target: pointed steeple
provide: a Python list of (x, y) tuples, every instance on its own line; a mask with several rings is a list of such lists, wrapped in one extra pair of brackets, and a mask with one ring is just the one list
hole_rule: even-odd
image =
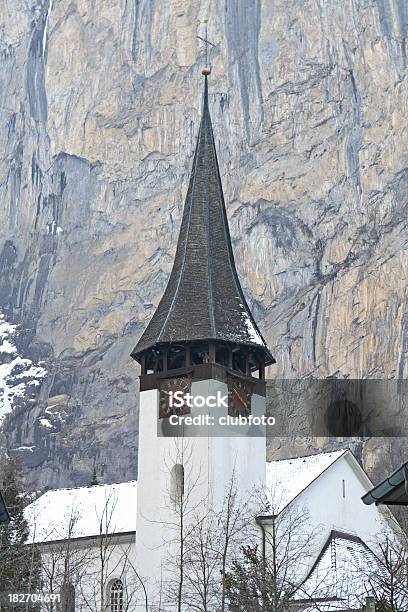
[(208, 70), (204, 70), (204, 90), (202, 115), (173, 268), (164, 294), (149, 324), (132, 353), (132, 357), (139, 361), (145, 352), (161, 345), (183, 344), (204, 341), (247, 347), (258, 356), (256, 361), (268, 365), (274, 361), (247, 305), (236, 270), (232, 248), (208, 102)]

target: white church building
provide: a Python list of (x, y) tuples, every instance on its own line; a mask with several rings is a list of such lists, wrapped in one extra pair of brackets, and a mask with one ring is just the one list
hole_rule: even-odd
[[(146, 610), (144, 587), (147, 592), (148, 610), (174, 610), (162, 593), (162, 607), (155, 598), (164, 582), (163, 570), (157, 575), (149, 574), (155, 566), (151, 559), (158, 553), (164, 560), (169, 545), (164, 526), (153, 522), (158, 536), (146, 550), (143, 558), (138, 558), (137, 529), (138, 485), (136, 481), (48, 491), (29, 506), (25, 512), (31, 528), (31, 541), (37, 545), (45, 561), (44, 591), (61, 593), (64, 583), (72, 585), (71, 611), (99, 610), (104, 609), (111, 612)], [(359, 610), (367, 592), (363, 577), (355, 577), (358, 564), (372, 565), (378, 535), (398, 529), (390, 514), (376, 506), (365, 506), (360, 499), (373, 485), (351, 452), (345, 450), (285, 460), (264, 463), (266, 491), (273, 491), (274, 515), (260, 515), (255, 517), (270, 535), (274, 518), (278, 515), (299, 516), (299, 512), (307, 514), (307, 532), (316, 534), (308, 544), (308, 555), (299, 566), (305, 580), (295, 599), (307, 602), (308, 594), (320, 599), (318, 609), (306, 604), (294, 609), (345, 610)], [(100, 607), (102, 590), (105, 601), (105, 608)], [(330, 595), (332, 600), (325, 604), (321, 603)], [(299, 529), (306, 529), (304, 524), (299, 523)]]
[[(266, 425), (267, 421), (265, 369), (275, 362), (249, 309), (236, 272), (210, 116), (208, 98), (208, 73), (205, 69), (203, 110), (173, 269), (166, 290), (153, 317), (131, 355), (141, 367), (138, 467), (138, 481), (51, 491), (46, 492), (26, 509), (31, 539), (43, 557), (44, 590), (63, 594), (65, 612), (92, 610), (115, 612), (163, 611), (204, 609), (193, 603), (176, 606), (182, 590), (190, 589), (191, 597), (199, 597), (190, 575), (181, 573), (182, 560), (193, 564), (193, 540), (205, 553), (204, 566), (212, 558), (216, 546), (231, 528), (231, 541), (247, 528), (255, 533), (264, 562), (272, 555), (278, 523), (292, 526), (291, 540), (307, 533), (296, 567), (290, 562), (297, 586), (293, 597), (295, 610), (312, 610), (312, 596), (320, 600), (320, 610), (357, 610), (365, 591), (364, 579), (350, 581), (345, 573), (351, 562), (366, 566), (380, 534), (398, 529), (388, 510), (362, 504), (361, 498), (373, 485), (351, 452), (347, 450), (266, 463)], [(219, 606), (211, 603), (207, 609), (216, 612)], [(211, 584), (220, 579), (218, 568)], [(212, 596), (216, 600), (225, 583)], [(216, 530), (211, 545), (211, 525)]]

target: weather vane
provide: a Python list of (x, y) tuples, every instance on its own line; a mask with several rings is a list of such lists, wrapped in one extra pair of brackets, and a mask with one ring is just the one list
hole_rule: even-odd
[(208, 38), (208, 20), (205, 20), (205, 36), (204, 38), (198, 35), (196, 37), (205, 43), (205, 67), (202, 71), (202, 74), (206, 76), (210, 74), (211, 72), (211, 67), (208, 66), (208, 46), (211, 45), (212, 47), (216, 47), (216, 45), (209, 41)]

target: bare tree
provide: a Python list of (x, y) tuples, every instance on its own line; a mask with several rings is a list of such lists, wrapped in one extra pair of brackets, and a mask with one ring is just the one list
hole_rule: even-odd
[(221, 597), (220, 608), (221, 612), (225, 612), (226, 608), (227, 582), (227, 574), (229, 567), (229, 562), (233, 555), (243, 542), (254, 519), (254, 515), (250, 513), (248, 501), (241, 498), (238, 493), (235, 470), (235, 468), (228, 483), (223, 504), (218, 515), (218, 521), (220, 537), (220, 546), (219, 550), (221, 581)]
[(206, 507), (205, 501), (197, 496), (201, 481), (201, 469), (193, 460), (191, 441), (181, 438), (174, 441), (174, 448), (166, 461), (166, 467), (169, 477), (169, 486), (167, 492), (167, 513), (168, 519), (158, 523), (164, 528), (163, 546), (167, 548), (168, 552), (166, 563), (168, 570), (165, 580), (165, 584), (160, 587), (160, 601), (162, 596), (161, 591), (164, 586), (166, 596), (177, 606), (177, 612), (182, 612), (185, 596), (185, 574), (187, 562), (191, 557), (198, 514)]
[(123, 542), (121, 534), (115, 533), (114, 514), (118, 498), (111, 491), (99, 508), (95, 507), (98, 523), (99, 533), (96, 538), (78, 537), (78, 526), (83, 517), (80, 507), (67, 508), (62, 525), (51, 527), (48, 533), (36, 534), (36, 515), (31, 516), (31, 536), (33, 542), (41, 538), (42, 542), (38, 544), (32, 543), (28, 548), (39, 553), (41, 564), (42, 591), (47, 595), (41, 607), (48, 612), (75, 612), (79, 609), (91, 612), (106, 612), (109, 605), (107, 590), (113, 579), (121, 580), (121, 590), (118, 594), (124, 610), (131, 610), (137, 596), (142, 592), (146, 611), (148, 607), (146, 591), (142, 580), (133, 563), (133, 542)]
[(323, 600), (332, 595), (332, 585), (328, 585), (328, 575), (321, 576), (311, 590), (311, 583), (305, 585), (305, 579), (311, 566), (313, 546), (316, 536), (315, 530), (310, 529), (307, 509), (289, 506), (282, 510), (275, 495), (269, 495), (266, 501), (260, 491), (260, 496), (264, 511), (257, 517), (258, 529), (253, 531), (234, 557), (231, 569), (227, 571), (225, 580), (228, 609), (232, 612), (237, 612), (244, 609), (248, 612), (285, 612), (298, 601), (306, 602), (309, 609), (319, 610), (319, 600)]
[(218, 536), (219, 532), (216, 513), (210, 510), (202, 517), (197, 517), (190, 536), (191, 538), (188, 548), (188, 552), (185, 558), (185, 599), (189, 605), (189, 609), (201, 612), (211, 612), (218, 607), (219, 599), (220, 566), (218, 549), (219, 543)]
[(368, 568), (362, 568), (369, 586), (368, 594), (372, 596), (376, 603), (376, 610), (380, 612), (405, 612), (408, 608), (408, 536), (400, 533), (399, 537), (386, 536), (376, 545), (376, 562), (375, 571), (369, 571)]
[(123, 588), (123, 594), (118, 596), (122, 599), (123, 610), (131, 610), (136, 594), (142, 586), (145, 594), (144, 585), (131, 560), (132, 544), (124, 544), (120, 542), (118, 534), (115, 534), (115, 526), (113, 522), (114, 513), (117, 503), (117, 497), (111, 492), (107, 495), (103, 508), (96, 508), (99, 526), (99, 534), (96, 546), (92, 547), (90, 562), (88, 566), (88, 570), (79, 583), (82, 600), (85, 608), (92, 612), (106, 612), (109, 604), (107, 592), (108, 585), (114, 579), (120, 580)]
[[(235, 471), (231, 476), (221, 500), (221, 504), (215, 507), (212, 492), (201, 488), (201, 470), (193, 461), (190, 442), (183, 439), (175, 442), (175, 451), (168, 466), (169, 476), (175, 466), (182, 466), (183, 483), (175, 487), (170, 477), (168, 520), (159, 523), (169, 535), (162, 542), (169, 549), (166, 561), (167, 575), (167, 595), (171, 604), (176, 606), (177, 611), (188, 610), (195, 610), (199, 612), (211, 612), (215, 610), (226, 610), (226, 575), (234, 553), (245, 540), (245, 534), (254, 518), (249, 509), (249, 505), (238, 494)], [(199, 494), (206, 492), (206, 497), (202, 498)]]
[[(77, 589), (86, 575), (92, 559), (92, 552), (89, 548), (76, 546), (74, 537), (75, 529), (80, 517), (78, 509), (72, 507), (67, 509), (67, 522), (61, 538), (42, 545), (32, 544), (31, 548), (40, 555), (41, 563), (42, 591), (48, 595), (58, 595), (61, 599), (60, 603), (57, 598), (51, 597), (42, 605), (46, 611), (53, 612), (61, 607), (64, 612), (72, 612), (75, 604), (73, 592)], [(34, 515), (31, 522), (32, 538), (36, 541), (36, 519)], [(47, 541), (47, 534), (42, 534), (45, 541)]]

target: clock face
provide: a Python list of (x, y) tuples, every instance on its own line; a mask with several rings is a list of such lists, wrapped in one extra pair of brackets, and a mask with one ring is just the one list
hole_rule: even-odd
[[(165, 418), (175, 414), (181, 415), (190, 413), (190, 409), (185, 402), (180, 406), (176, 405), (179, 404), (178, 398), (191, 392), (191, 376), (180, 376), (174, 378), (162, 379), (159, 384), (159, 418)], [(176, 397), (173, 395), (178, 392)]]
[(249, 416), (251, 413), (251, 399), (253, 388), (253, 383), (244, 379), (232, 376), (228, 376), (228, 416)]

